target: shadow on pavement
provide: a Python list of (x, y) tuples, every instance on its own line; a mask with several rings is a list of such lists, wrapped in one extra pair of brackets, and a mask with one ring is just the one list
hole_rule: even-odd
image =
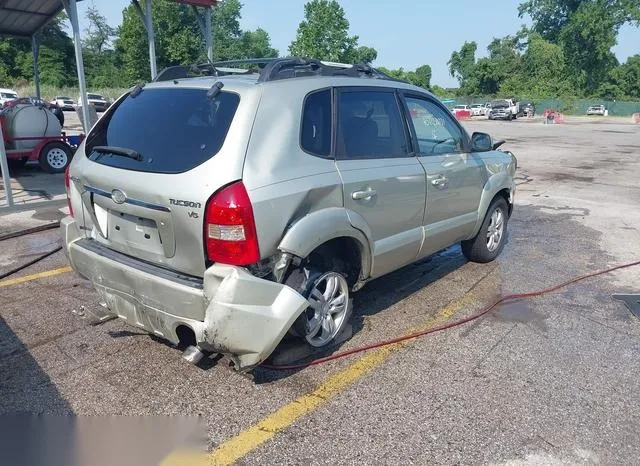
[[(351, 319), (352, 334), (342, 338), (336, 337), (340, 342), (336, 345), (320, 349), (312, 349), (307, 345), (294, 338), (285, 338), (266, 362), (281, 359), (280, 355), (286, 351), (292, 351), (296, 354), (303, 355), (298, 360), (285, 363), (273, 363), (277, 365), (295, 364), (324, 357), (336, 352), (347, 341), (354, 335), (364, 329), (364, 322), (366, 317), (376, 314), (394, 305), (432, 283), (437, 281), (456, 270), (468, 261), (462, 254), (458, 244), (439, 252), (420, 261), (406, 266), (367, 284), (363, 290), (353, 295), (353, 313)], [(285, 378), (303, 369), (293, 370), (273, 370), (262, 367), (253, 370), (254, 381), (258, 384), (271, 382)]]
[(0, 317), (0, 414), (21, 413), (73, 414), (72, 409), (59, 392), (49, 377), (31, 355), (28, 349), (15, 334), (2, 317)]

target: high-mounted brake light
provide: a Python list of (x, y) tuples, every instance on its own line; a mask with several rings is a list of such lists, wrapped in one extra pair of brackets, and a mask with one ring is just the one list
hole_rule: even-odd
[(67, 196), (67, 203), (69, 210), (70, 216), (74, 218), (74, 213), (70, 197), (70, 181), (69, 166), (66, 167), (64, 174), (64, 180), (65, 188)]
[(252, 206), (246, 190), (242, 182), (238, 181), (222, 189), (213, 195), (207, 203), (205, 213), (204, 235), (207, 257), (210, 261), (233, 265), (248, 265), (259, 261), (260, 257), (258, 242)]

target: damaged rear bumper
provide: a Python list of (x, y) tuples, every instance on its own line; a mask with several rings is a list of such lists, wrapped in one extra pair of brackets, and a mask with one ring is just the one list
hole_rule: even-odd
[(177, 344), (179, 326), (185, 326), (193, 331), (197, 344), (203, 349), (231, 355), (238, 370), (245, 370), (255, 366), (269, 356), (307, 305), (307, 300), (288, 286), (255, 277), (241, 267), (216, 264), (206, 270), (203, 279), (179, 274), (138, 260), (106, 248), (94, 240), (85, 238), (80, 232), (74, 218), (68, 217), (61, 221), (61, 232), (64, 250), (74, 270), (92, 282), (107, 307), (106, 313), (121, 318), (130, 324)]

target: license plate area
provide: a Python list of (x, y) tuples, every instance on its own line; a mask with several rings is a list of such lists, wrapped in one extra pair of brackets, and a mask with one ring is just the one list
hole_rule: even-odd
[(153, 254), (164, 255), (164, 251), (161, 238), (159, 234), (156, 222), (154, 220), (111, 210), (107, 210), (107, 237), (110, 242), (120, 244), (133, 249), (140, 250)]

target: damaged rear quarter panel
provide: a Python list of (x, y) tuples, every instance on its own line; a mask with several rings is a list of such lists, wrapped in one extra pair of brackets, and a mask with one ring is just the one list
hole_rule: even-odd
[[(333, 159), (307, 154), (300, 146), (300, 125), (303, 98), (310, 92), (316, 89), (317, 84), (306, 82), (288, 82), (286, 92), (264, 92), (255, 119), (264, 123), (254, 126), (248, 146), (243, 173), (243, 179), (253, 206), (261, 257), (266, 258), (276, 253), (281, 240), (289, 227), (305, 216), (320, 210), (335, 207), (343, 207), (342, 183)], [(280, 83), (268, 83), (264, 86), (280, 86)]]

